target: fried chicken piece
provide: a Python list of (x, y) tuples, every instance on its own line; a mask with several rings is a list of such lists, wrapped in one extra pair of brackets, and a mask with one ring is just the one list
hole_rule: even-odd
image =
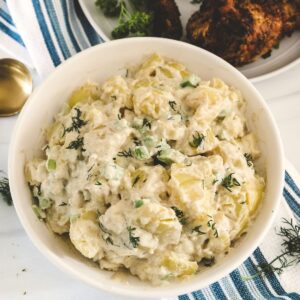
[(204, 0), (200, 10), (193, 14), (187, 24), (187, 37), (189, 41), (214, 53), (236, 66), (240, 66), (254, 61), (266, 54), (275, 46), (279, 43), (280, 39), (285, 35), (289, 35), (298, 27), (300, 27), (300, 9), (294, 1), (300, 1), (298, 0)]
[(182, 35), (183, 31), (181, 22), (179, 9), (174, 0), (148, 0), (148, 9), (153, 12), (153, 32), (155, 36), (176, 39), (180, 39)]

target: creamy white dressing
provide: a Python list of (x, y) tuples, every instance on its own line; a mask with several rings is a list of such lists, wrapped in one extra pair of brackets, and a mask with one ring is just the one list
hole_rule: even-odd
[(173, 280), (186, 278), (211, 265), (230, 250), (231, 244), (247, 231), (249, 225), (254, 218), (264, 194), (264, 179), (255, 171), (255, 162), (260, 152), (254, 134), (247, 129), (245, 114), (245, 101), (239, 91), (216, 78), (206, 81), (191, 73), (181, 64), (155, 54), (147, 58), (139, 65), (129, 70), (126, 77), (114, 76), (101, 85), (89, 82), (74, 92), (65, 106), (46, 131), (45, 157), (28, 161), (25, 171), (27, 180), (33, 191), (36, 213), (58, 234), (68, 233), (72, 243), (81, 254), (99, 263), (100, 268), (116, 271), (126, 268), (134, 275), (153, 284), (165, 284)]

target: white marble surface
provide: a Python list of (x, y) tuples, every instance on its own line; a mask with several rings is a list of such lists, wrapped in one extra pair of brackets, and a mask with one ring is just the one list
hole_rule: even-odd
[[(32, 244), (26, 235), (19, 221), (13, 208), (0, 201), (0, 299), (27, 299), (38, 300), (42, 299), (71, 300), (88, 299), (86, 300), (101, 299), (116, 300), (121, 298), (103, 293), (90, 287), (63, 273), (51, 264)], [(267, 81), (255, 84), (266, 100), (275, 117), (281, 133), (285, 150), (286, 156), (294, 165), (299, 172), (300, 170), (300, 143), (299, 139), (300, 123), (300, 64), (284, 74)], [(17, 117), (12, 117), (8, 118), (0, 118), (0, 170), (7, 171), (7, 164), (8, 148), (12, 131)], [(0, 52), (0, 58), (5, 56), (4, 52)]]

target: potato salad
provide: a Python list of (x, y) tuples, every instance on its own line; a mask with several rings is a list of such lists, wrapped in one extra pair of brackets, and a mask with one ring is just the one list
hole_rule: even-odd
[(25, 174), (33, 195), (33, 209), (37, 216), (47, 224), (52, 231), (60, 235), (67, 234), (75, 248), (85, 257), (98, 263), (101, 269), (115, 271), (127, 269), (131, 274), (155, 285), (165, 284), (172, 281), (184, 279), (217, 263), (246, 231), (255, 216), (264, 195), (265, 180), (256, 170), (256, 161), (260, 154), (255, 136), (248, 128), (245, 116), (246, 106), (241, 92), (217, 78), (205, 80), (192, 73), (183, 65), (173, 60), (153, 54), (144, 59), (139, 65), (124, 70), (124, 74), (115, 76), (102, 83), (87, 82), (71, 94), (66, 104), (55, 117), (53, 122), (45, 131), (45, 144), (43, 148), (43, 155), (26, 162)]

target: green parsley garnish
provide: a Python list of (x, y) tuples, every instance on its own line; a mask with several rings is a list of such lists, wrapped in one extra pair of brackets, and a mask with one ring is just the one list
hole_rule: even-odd
[(142, 11), (136, 11), (132, 13), (129, 12), (124, 1), (123, 0), (115, 2), (115, 0), (109, 5), (110, 0), (107, 0), (105, 8), (106, 13), (112, 12), (114, 16), (118, 16), (118, 21), (117, 26), (112, 30), (111, 34), (114, 39), (123, 38), (129, 36), (147, 36), (151, 35), (152, 21), (152, 17), (149, 13)]
[(96, 0), (95, 4), (100, 7), (100, 8), (103, 12), (105, 16), (112, 17), (116, 17), (120, 14), (121, 8), (121, 2), (118, 0)]

